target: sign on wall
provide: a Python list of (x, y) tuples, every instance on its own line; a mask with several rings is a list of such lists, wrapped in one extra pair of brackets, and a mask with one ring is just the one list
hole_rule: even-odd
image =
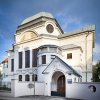
[(30, 89), (34, 88), (34, 84), (30, 83), (28, 85), (29, 90)]
[(68, 84), (72, 84), (72, 79), (67, 79)]

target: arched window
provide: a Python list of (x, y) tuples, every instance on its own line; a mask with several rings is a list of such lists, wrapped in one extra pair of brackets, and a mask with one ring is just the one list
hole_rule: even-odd
[(32, 81), (37, 81), (37, 76), (38, 75), (34, 74), (32, 76)]
[(19, 75), (19, 81), (22, 81), (22, 75)]
[(27, 73), (27, 75), (25, 75), (25, 81), (30, 81), (30, 77)]

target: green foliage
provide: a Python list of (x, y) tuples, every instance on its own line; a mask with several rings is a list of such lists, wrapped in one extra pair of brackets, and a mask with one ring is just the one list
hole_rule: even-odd
[(93, 66), (93, 81), (96, 82), (100, 82), (100, 77), (99, 79), (100, 71), (100, 61), (98, 61), (96, 65)]

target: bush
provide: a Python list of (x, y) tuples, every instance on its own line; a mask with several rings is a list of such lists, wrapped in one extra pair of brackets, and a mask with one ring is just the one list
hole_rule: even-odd
[(99, 60), (95, 66), (94, 64), (93, 71), (93, 81), (96, 82), (100, 82), (100, 77), (99, 79), (100, 71), (100, 62)]

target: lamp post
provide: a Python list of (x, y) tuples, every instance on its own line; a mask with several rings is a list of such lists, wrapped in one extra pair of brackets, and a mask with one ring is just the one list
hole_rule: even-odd
[(30, 87), (34, 88), (34, 98), (35, 96), (35, 80), (36, 74), (35, 76), (37, 69), (33, 69), (35, 70), (30, 70), (32, 71), (28, 73), (33, 75), (34, 83), (34, 84), (31, 83), (32, 86)]
[(33, 75), (34, 81), (34, 98), (35, 96), (35, 74), (37, 70), (35, 69), (33, 72), (34, 77)]

